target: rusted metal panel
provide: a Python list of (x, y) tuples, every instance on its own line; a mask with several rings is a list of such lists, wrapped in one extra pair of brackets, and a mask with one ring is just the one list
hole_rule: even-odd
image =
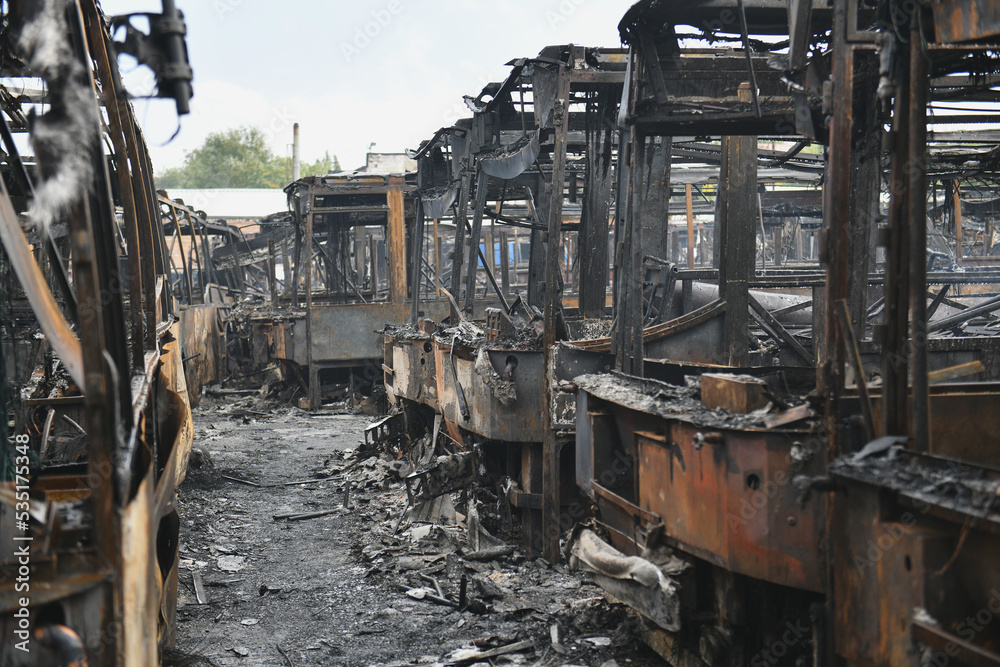
[(153, 487), (151, 472), (140, 484), (136, 497), (124, 510), (121, 527), (122, 571), (121, 577), (122, 591), (122, 605), (128, 612), (123, 615), (124, 665), (158, 664), (157, 643), (158, 634), (157, 627), (159, 604), (156, 558), (156, 523), (152, 515)]
[[(978, 611), (999, 603), (990, 598), (995, 595), (997, 576), (992, 567), (998, 536), (969, 531), (969, 524), (959, 519), (950, 526), (931, 517), (928, 505), (900, 503), (892, 493), (875, 485), (847, 483), (846, 493), (835, 493), (831, 539), (833, 579), (838, 583), (832, 592), (837, 653), (853, 663), (887, 665), (917, 664), (913, 641), (916, 637), (935, 651), (929, 664), (990, 664), (975, 662), (975, 656), (990, 654), (982, 648), (987, 639), (968, 625)], [(920, 627), (939, 627), (939, 637), (921, 635)], [(946, 650), (945, 639), (955, 641)], [(963, 637), (951, 634), (956, 627)]]
[(930, 407), (930, 453), (1000, 468), (1000, 446), (997, 441), (997, 435), (1000, 431), (1000, 387), (990, 391), (967, 392), (957, 385), (952, 392), (946, 392), (944, 385), (931, 388)]
[(701, 400), (710, 410), (720, 407), (732, 412), (743, 413), (748, 413), (766, 406), (769, 401), (767, 394), (767, 384), (763, 381), (756, 378), (729, 374), (705, 373), (701, 376)]
[[(395, 304), (406, 303), (407, 291), (404, 196), (403, 190), (404, 184), (403, 177), (393, 176), (389, 178), (388, 201), (389, 206), (388, 227), (389, 246), (388, 254), (390, 261), (390, 300)], [(402, 317), (388, 322), (406, 322), (406, 316)]]
[[(795, 493), (791, 492), (791, 434), (741, 431), (718, 431), (719, 444), (710, 444), (706, 431), (684, 422), (666, 422), (667, 432), (659, 438), (637, 433), (638, 455), (638, 505), (663, 517), (667, 537), (686, 550), (737, 573), (783, 585), (815, 591), (824, 589), (824, 578), (817, 547), (825, 516), (825, 501), (818, 497), (801, 509), (795, 502)], [(822, 462), (814, 460), (803, 467), (800, 474), (822, 473)], [(702, 446), (695, 438), (699, 435), (707, 440)]]
[(609, 371), (614, 366), (614, 357), (608, 353), (578, 349), (564, 341), (559, 344), (554, 351), (551, 383), (555, 384), (551, 396), (550, 408), (553, 428), (563, 431), (573, 431), (577, 424), (577, 391), (572, 379), (582, 375)]
[(159, 519), (173, 507), (175, 489), (184, 480), (194, 435), (187, 382), (181, 354), (181, 345), (178, 339), (181, 327), (178, 322), (171, 329), (173, 340), (163, 345), (158, 404), (160, 408), (158, 431), (158, 439), (168, 452), (156, 489), (156, 497), (154, 505), (155, 519)]
[[(507, 357), (517, 359), (517, 366), (512, 375), (517, 399), (510, 405), (504, 405), (476, 372), (473, 350), (456, 346), (452, 357), (450, 341), (435, 338), (435, 361), (437, 376), (439, 410), (449, 422), (489, 439), (512, 442), (542, 442), (545, 431), (545, 415), (541, 392), (544, 380), (543, 357), (541, 350), (521, 351), (487, 351), (494, 369), (503, 369), (507, 364)], [(463, 417), (458, 388), (455, 383), (456, 376), (468, 408), (469, 419)]]
[[(380, 332), (387, 324), (406, 322), (411, 310), (405, 300), (398, 303), (338, 304), (314, 304), (311, 311), (312, 335), (311, 360), (316, 363), (360, 361), (366, 359), (381, 359), (383, 355), (383, 336)], [(444, 301), (427, 301), (421, 303), (421, 309), (427, 317), (439, 320), (448, 315), (448, 303)]]
[[(994, 467), (1000, 467), (1000, 449), (997, 445), (996, 435), (1000, 430), (1000, 387), (995, 383), (965, 383), (961, 384), (941, 384), (930, 387), (930, 453), (936, 455)], [(872, 396), (876, 419), (881, 415), (885, 405), (880, 393)]]
[(221, 345), (222, 332), (219, 327), (220, 307), (213, 305), (184, 306), (180, 312), (180, 327), (179, 334), (182, 345), (183, 358), (187, 359), (185, 367), (187, 377), (186, 384), (196, 392), (203, 386), (219, 381), (223, 349)]
[(283, 359), (288, 358), (288, 351), (286, 325), (284, 321), (274, 322), (274, 330), (272, 335), (275, 357)]
[[(725, 317), (728, 307), (725, 303), (717, 301), (682, 317), (645, 330), (646, 342), (645, 356), (651, 359), (667, 359), (680, 362), (693, 362), (720, 365), (726, 363), (728, 356), (725, 349)], [(663, 335), (658, 332), (661, 328), (668, 333)]]
[[(643, 333), (646, 357), (652, 359), (667, 359), (678, 362), (693, 362), (719, 365), (724, 362), (723, 338), (724, 333), (723, 328), (726, 305), (724, 301), (717, 300), (678, 318), (644, 329)], [(569, 341), (565, 345), (596, 352), (609, 352), (611, 348), (611, 337), (597, 339)]]
[(982, 39), (1000, 34), (1000, 5), (990, 0), (940, 0), (932, 3), (937, 42), (951, 43)]
[(386, 347), (391, 346), (392, 374), (393, 395), (424, 404), (436, 410), (438, 405), (437, 396), (436, 356), (430, 337), (419, 339), (400, 339), (386, 336)]

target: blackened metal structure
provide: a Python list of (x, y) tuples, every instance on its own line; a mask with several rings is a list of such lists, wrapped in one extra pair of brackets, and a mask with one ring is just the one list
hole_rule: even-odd
[[(470, 245), (456, 241), (451, 322), (386, 333), (385, 381), (391, 395), (436, 410), (434, 433), (447, 431), (454, 441), (488, 446), (532, 438), (517, 456), (491, 456), (510, 478), (504, 496), (527, 513), (528, 544), (556, 559), (561, 536), (586, 513), (567, 482), (569, 470), (596, 513), (598, 527), (569, 533), (565, 555), (645, 618), (645, 637), (672, 665), (782, 665), (998, 664), (996, 628), (972, 618), (995, 605), (997, 465), (993, 433), (1000, 351), (991, 320), (976, 319), (997, 309), (992, 253), (997, 132), (953, 127), (961, 123), (992, 124), (997, 81), (995, 9), (975, 0), (933, 3), (785, 0), (643, 0), (630, 9), (619, 26), (629, 53), (614, 52), (615, 74), (624, 70), (618, 103), (592, 115), (575, 76), (612, 83), (604, 50), (552, 47), (535, 59), (512, 61), (513, 76), (468, 100), (475, 117), (441, 130), (417, 152), (423, 205), (444, 212), (457, 200), (455, 234), (470, 233)], [(532, 239), (526, 302), (537, 309), (539, 345), (524, 345), (502, 279), (492, 290), (505, 307), (490, 313), (481, 329), (457, 320), (475, 318), (478, 251), (485, 217), (530, 227)], [(574, 174), (587, 174), (577, 239), (585, 272), (566, 281), (562, 207), (576, 198)], [(574, 337), (574, 325), (608, 313), (609, 329)], [(615, 224), (590, 236), (595, 199)], [(611, 303), (586, 296), (606, 287), (604, 265), (613, 264)], [(529, 78), (535, 128), (521, 100)], [(583, 238), (612, 240), (608, 256)], [(503, 216), (501, 208), (513, 200), (524, 214)]]
[[(13, 431), (3, 443), (4, 478), (0, 487), (0, 560), (7, 575), (0, 584), (4, 664), (55, 665), (72, 658), (93, 665), (158, 665), (161, 648), (172, 645), (178, 568), (179, 519), (174, 504), (176, 487), (183, 478), (193, 433), (179, 346), (176, 302), (170, 288), (164, 236), (147, 148), (119, 74), (110, 24), (92, 0), (3, 3), (4, 85), (0, 90), (5, 161), (0, 196), (0, 230), (8, 278), (4, 283), (5, 312), (18, 315), (4, 321), (4, 422), (13, 413)], [(184, 52), (183, 23), (172, 1), (164, 1), (164, 12), (150, 21), (166, 32), (152, 38), (132, 32), (132, 44), (145, 43), (165, 94), (169, 89), (183, 114), (190, 94), (190, 73)], [(19, 81), (26, 90), (39, 77), (45, 82), (45, 98), (18, 97), (10, 86)], [(35, 158), (20, 156), (13, 135), (28, 132)], [(57, 638), (71, 642), (76, 654), (59, 654)], [(13, 639), (26, 641), (31, 652), (19, 651)]]
[[(629, 228), (632, 266), (619, 272), (624, 318), (619, 365), (627, 374), (577, 377), (577, 478), (597, 506), (607, 541), (621, 553), (607, 552), (587, 530), (574, 533), (566, 550), (570, 560), (647, 618), (645, 637), (672, 665), (843, 665), (1000, 664), (996, 627), (974, 621), (997, 603), (997, 454), (990, 428), (996, 382), (950, 383), (980, 374), (995, 381), (997, 338), (981, 327), (951, 328), (992, 308), (992, 301), (943, 317), (939, 310), (950, 287), (961, 294), (995, 279), (991, 272), (934, 271), (928, 238), (946, 255), (963, 262), (960, 193), (965, 179), (992, 179), (991, 131), (957, 135), (945, 126), (963, 122), (995, 123), (993, 113), (959, 116), (946, 111), (995, 98), (996, 9), (986, 2), (724, 1), (677, 2), (644, 0), (628, 11), (619, 28), (631, 48), (630, 93), (620, 116), (631, 133)], [(766, 390), (737, 375), (721, 379), (689, 369), (682, 374), (700, 376), (698, 397), (684, 391), (650, 356), (650, 339), (642, 332), (638, 239), (645, 245), (638, 197), (643, 191), (646, 135), (721, 135), (720, 197), (715, 223), (722, 336), (724, 364), (745, 367), (752, 313), (782, 336), (750, 297), (749, 285), (775, 279), (754, 270), (758, 152), (762, 136), (796, 142), (785, 156), (797, 155), (799, 141), (824, 143), (822, 271), (782, 277), (786, 285), (814, 288), (811, 353), (815, 354), (815, 382), (786, 391)], [(638, 584), (607, 566), (623, 554), (641, 556), (666, 578)], [(754, 391), (771, 391), (772, 408), (734, 419), (712, 412), (718, 386), (725, 387), (727, 408), (740, 413)], [(696, 40), (733, 43), (734, 49), (713, 56), (712, 99), (698, 96), (706, 51), (687, 48)], [(957, 243), (937, 242), (938, 190), (943, 190)], [(940, 137), (927, 131), (930, 123), (945, 127)]]
[(284, 330), (291, 337), (303, 323), (305, 346), (284, 345), (298, 353), (290, 358), (308, 368), (308, 406), (318, 407), (321, 401), (321, 371), (335, 369), (375, 369), (363, 378), (368, 384), (381, 376), (382, 338), (378, 332), (387, 325), (405, 323), (413, 313), (424, 312), (429, 316), (444, 317), (448, 303), (442, 298), (421, 298), (420, 288), (422, 265), (408, 249), (423, 233), (423, 214), (412, 184), (405, 175), (356, 174), (306, 177), (286, 187), (296, 231), (289, 299), (292, 312), (304, 307), (304, 316), (294, 318)]

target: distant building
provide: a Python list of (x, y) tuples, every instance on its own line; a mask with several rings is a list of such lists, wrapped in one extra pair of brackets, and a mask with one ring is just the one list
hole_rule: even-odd
[(417, 161), (408, 157), (403, 153), (367, 153), (366, 162), (366, 166), (356, 171), (373, 174), (398, 174), (408, 172), (415, 172), (417, 169)]

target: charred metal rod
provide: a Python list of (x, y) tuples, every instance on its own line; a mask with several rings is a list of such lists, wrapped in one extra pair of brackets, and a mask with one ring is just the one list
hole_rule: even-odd
[(70, 424), (73, 428), (83, 435), (87, 435), (86, 430), (70, 417), (66, 415), (62, 415), (63, 420)]
[(289, 657), (281, 647), (281, 646), (276, 644), (276, 648), (288, 664), (288, 667), (295, 667), (292, 661)]
[(930, 448), (930, 401), (928, 376), (929, 360), (927, 341), (928, 326), (926, 293), (927, 287), (927, 144), (928, 60), (923, 51), (924, 35), (917, 14), (911, 20), (910, 45), (910, 122), (908, 142), (909, 150), (907, 169), (908, 179), (907, 186), (910, 248), (909, 281), (911, 334), (910, 339), (910, 374), (912, 379), (911, 402), (911, 430), (914, 451), (926, 452)]
[(48, 447), (48, 443), (52, 427), (53, 420), (55, 415), (55, 408), (49, 408), (46, 419), (45, 420), (40, 448), (39, 457), (44, 459)]
[(813, 357), (804, 347), (801, 343), (790, 334), (765, 307), (760, 304), (752, 295), (748, 295), (749, 304), (754, 311), (777, 333), (779, 337), (795, 351), (801, 358), (811, 365), (816, 363)]
[(846, 300), (840, 300), (837, 304), (837, 314), (842, 336), (848, 357), (854, 372), (858, 390), (867, 437), (869, 442), (877, 438), (877, 431), (873, 409), (869, 394), (859, 347), (851, 321), (850, 314)]
[(783, 164), (797, 155), (812, 142), (806, 139), (797, 143), (791, 148), (779, 157), (773, 160), (761, 162), (761, 166), (766, 167), (775, 167)]
[(458, 607), (460, 610), (464, 610), (467, 606), (467, 591), (468, 579), (467, 575), (463, 573), (460, 580), (460, 587)]
[(750, 81), (752, 98), (755, 114), (757, 118), (761, 118), (761, 111), (757, 91), (758, 89), (750, 51), (750, 43), (745, 8), (744, 0), (738, 0), (738, 6), (740, 17), (742, 36)]
[(255, 487), (262, 488), (266, 488), (270, 485), (262, 485), (258, 483), (251, 481), (241, 479), (225, 475), (221, 475), (222, 478), (231, 481)]
[(280, 514), (272, 516), (276, 520), (285, 520), (292, 521), (305, 520), (314, 518), (318, 518), (339, 512), (341, 509), (340, 507), (331, 509), (308, 513), (300, 513)]
[(945, 284), (938, 294), (937, 293), (927, 311), (926, 318), (929, 321), (933, 316), (942, 303), (951, 285)]
[(440, 597), (430, 592), (425, 592), (425, 599), (429, 600), (442, 605), (451, 607), (455, 607), (456, 605), (448, 599)]
[(812, 307), (812, 299), (771, 311), (773, 316), (777, 318), (801, 310)]
[(487, 561), (502, 557), (509, 556), (515, 551), (513, 545), (501, 545), (499, 546), (486, 548), (476, 551), (463, 554), (463, 558), (467, 560), (472, 560)]
[(447, 600), (447, 597), (444, 593), (436, 577), (426, 574), (420, 573), (420, 577), (434, 585), (438, 595), (442, 599)]
[(884, 309), (885, 297), (883, 296), (878, 299), (872, 304), (869, 307), (867, 311), (867, 317), (869, 318), (873, 317), (879, 313)]
[(963, 311), (929, 324), (927, 329), (929, 333), (945, 330), (969, 320), (979, 315), (989, 313), (1000, 309), (1000, 297), (995, 297), (985, 302), (967, 309)]
[[(510, 217), (506, 215), (500, 215), (488, 208), (484, 208), (483, 212), (485, 216), (504, 224), (510, 226), (543, 231), (547, 231), (548, 226), (539, 222), (527, 222)], [(579, 223), (564, 223), (563, 226), (564, 231), (577, 231), (580, 227)]]
[(303, 484), (308, 484), (336, 480), (341, 474), (356, 466), (353, 464), (343, 469), (336, 475), (323, 478), (301, 480), (272, 484), (263, 484), (226, 475), (219, 475), (224, 479), (243, 484), (260, 488), (276, 488), (286, 486), (291, 486)]
[(457, 301), (452, 293), (446, 288), (442, 287), (442, 292), (450, 302), (456, 313), (460, 322), (466, 320), (459, 307)]
[(408, 499), (407, 503), (400, 515), (393, 529), (392, 534), (395, 535), (398, 531), (400, 526), (408, 511), (412, 505), (412, 500)]

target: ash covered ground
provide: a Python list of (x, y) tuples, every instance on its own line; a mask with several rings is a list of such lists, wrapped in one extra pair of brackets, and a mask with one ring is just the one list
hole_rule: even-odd
[[(486, 561), (463, 558), (467, 530), (462, 512), (442, 525), (403, 522), (396, 534), (392, 531), (406, 505), (405, 489), (388, 460), (354, 456), (371, 417), (328, 407), (314, 415), (288, 406), (261, 405), (255, 398), (207, 400), (195, 412), (195, 442), (200, 451), (179, 491), (178, 508), (181, 520), (180, 569), (177, 615), (177, 651), (164, 665), (490, 665), (570, 665), (638, 667), (663, 663), (638, 640), (638, 622), (624, 606), (610, 603), (587, 576), (520, 552)], [(456, 608), (462, 574), (467, 579), (466, 611)], [(312, 518), (274, 518), (280, 516), (329, 512)]]

